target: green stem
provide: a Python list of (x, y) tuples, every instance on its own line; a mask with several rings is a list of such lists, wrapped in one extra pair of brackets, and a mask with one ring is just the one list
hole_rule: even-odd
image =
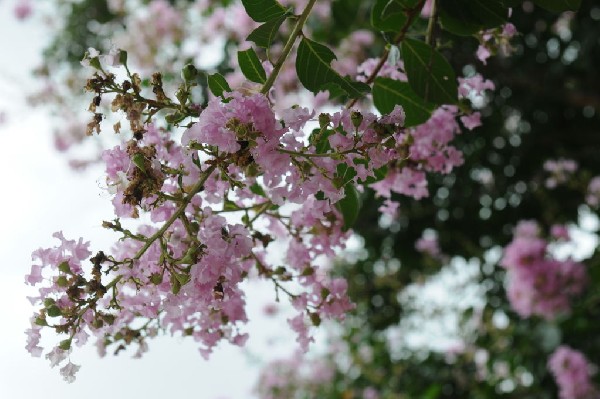
[(431, 12), (428, 24), (426, 39), (426, 44), (430, 45), (430, 47), (433, 43), (433, 41), (435, 26), (437, 18), (437, 4), (436, 0), (432, 0), (431, 11)]
[(298, 36), (300, 35), (303, 27), (316, 1), (317, 0), (309, 0), (308, 4), (300, 16), (289, 37), (280, 56), (277, 61), (269, 77), (261, 90), (261, 94), (267, 94), (270, 89), (273, 85)]
[[(414, 20), (417, 16), (421, 10), (426, 0), (420, 0), (415, 6), (415, 7), (406, 11), (407, 15), (407, 19), (405, 23), (398, 34), (394, 39), (393, 44), (397, 45), (403, 41), (406, 36), (408, 29), (412, 24)], [(387, 47), (380, 59), (378, 64), (367, 79), (365, 83), (370, 85), (375, 79), (386, 62), (390, 51)], [(359, 98), (355, 98), (349, 103), (346, 108), (350, 108), (355, 105)]]
[(174, 213), (156, 233), (149, 237), (144, 245), (136, 254), (132, 259), (139, 259), (158, 238), (162, 236), (171, 225), (184, 213), (185, 209), (195, 195), (201, 191), (207, 179), (217, 167), (217, 163), (213, 163), (204, 173), (200, 179), (192, 188), (188, 195), (181, 200), (181, 204)]

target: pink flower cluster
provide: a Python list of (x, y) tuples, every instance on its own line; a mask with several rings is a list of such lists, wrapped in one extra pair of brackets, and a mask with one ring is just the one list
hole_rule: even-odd
[(476, 53), (477, 58), (485, 65), (489, 57), (498, 52), (508, 56), (513, 51), (509, 41), (518, 33), (515, 27), (512, 23), (507, 23), (499, 28), (486, 31), (480, 33), (480, 41), (481, 43)]
[[(548, 319), (553, 319), (557, 314), (568, 312), (571, 307), (571, 300), (582, 292), (586, 281), (586, 271), (584, 265), (571, 259), (559, 260), (552, 257), (548, 250), (548, 242), (540, 236), (540, 229), (535, 221), (522, 221), (516, 227), (513, 240), (504, 250), (504, 254), (500, 264), (508, 270), (508, 280), (507, 295), (512, 307), (520, 316), (525, 318), (535, 315)], [(565, 238), (563, 233), (560, 238)]]
[[(57, 318), (61, 317), (62, 309), (66, 309), (74, 306), (74, 298), (65, 291), (65, 284), (68, 273), (78, 274), (83, 272), (83, 262), (92, 254), (89, 250), (89, 242), (83, 242), (82, 238), (77, 241), (66, 239), (60, 231), (52, 235), (60, 241), (60, 245), (52, 248), (43, 249), (41, 248), (33, 252), (32, 257), (34, 262), (29, 274), (25, 276), (25, 283), (32, 286), (38, 286), (38, 296), (28, 298), (33, 305), (44, 304), (44, 314), (36, 313), (31, 320), (31, 327), (26, 330), (27, 340), (26, 348), (33, 356), (38, 357), (42, 355), (44, 349), (40, 346), (41, 328), (49, 324), (45, 321), (47, 317)], [(68, 350), (56, 347), (45, 356), (50, 360), (52, 368), (67, 358)], [(60, 370), (66, 381), (72, 382), (79, 367), (70, 362)], [(76, 344), (83, 345), (87, 340), (88, 334), (83, 330), (73, 336)]]
[[(446, 174), (451, 172), (455, 167), (460, 166), (463, 162), (462, 152), (450, 144), (454, 137), (462, 131), (456, 119), (459, 114), (457, 106), (442, 106), (436, 110), (428, 121), (416, 127), (402, 132), (396, 140), (404, 140), (411, 143), (408, 147), (408, 151), (406, 155), (406, 165), (402, 168), (395, 168), (390, 170), (384, 179), (371, 185), (377, 195), (387, 199), (386, 203), (380, 210), (393, 216), (396, 212), (397, 206), (394, 201), (390, 201), (392, 193), (396, 193), (412, 197), (418, 200), (429, 195), (426, 173), (431, 172)], [(470, 120), (464, 121), (469, 129), (478, 125), (479, 113), (473, 113), (478, 122)]]
[(14, 14), (16, 18), (20, 20), (24, 20), (28, 18), (32, 14), (33, 10), (33, 6), (32, 5), (31, 0), (17, 0), (17, 1), (14, 7)]
[(596, 209), (600, 204), (600, 176), (596, 176), (590, 180), (589, 185), (588, 183), (587, 191), (585, 199), (587, 204)]
[(260, 399), (286, 399), (291, 398), (300, 390), (315, 396), (316, 398), (323, 386), (330, 384), (334, 376), (335, 368), (334, 364), (328, 364), (326, 360), (322, 359), (307, 359), (300, 353), (296, 352), (291, 358), (272, 361), (268, 366), (264, 367), (254, 390)]
[(558, 186), (567, 183), (569, 180), (578, 169), (578, 164), (575, 160), (567, 159), (559, 159), (557, 160), (547, 160), (543, 166), (545, 171), (549, 172), (550, 176), (545, 180), (545, 186), (550, 189), (556, 188)]
[(116, 42), (120, 48), (126, 48), (132, 59), (139, 67), (152, 68), (158, 63), (162, 64), (170, 62), (168, 56), (173, 54), (172, 44), (183, 40), (185, 26), (182, 12), (165, 0), (151, 0), (145, 9), (136, 11), (126, 16), (125, 23), (128, 29), (116, 35)]
[(554, 377), (559, 389), (559, 399), (600, 399), (600, 391), (593, 384), (591, 380), (592, 374), (596, 371), (596, 367), (588, 362), (584, 354), (565, 345), (560, 345), (553, 353), (548, 361), (548, 367)]
[(424, 232), (423, 236), (415, 242), (415, 249), (420, 252), (429, 256), (434, 259), (442, 260), (445, 259), (445, 255), (441, 252), (441, 248), (440, 248), (437, 234), (427, 234)]
[[(347, 281), (329, 277), (314, 259), (334, 257), (348, 236), (338, 203), (346, 197), (352, 185), (360, 192), (370, 186), (387, 199), (386, 210), (398, 208), (391, 199), (392, 192), (418, 199), (428, 195), (426, 172), (447, 173), (462, 162), (462, 154), (449, 143), (459, 131), (456, 107), (440, 107), (426, 124), (410, 129), (403, 129), (404, 113), (399, 105), (387, 116), (349, 110), (318, 116), (318, 129), (306, 127), (315, 117), (315, 112), (299, 106), (283, 111), (279, 120), (263, 94), (244, 95), (235, 91), (224, 98), (212, 98), (195, 123), (183, 133), (180, 146), (170, 133), (149, 124), (136, 138), (104, 152), (107, 188), (113, 195), (115, 214), (122, 219), (135, 218), (146, 212), (153, 224), (139, 226), (134, 233), (123, 226), (119, 219), (104, 226), (123, 234), (108, 256), (101, 252), (89, 261), (94, 268), (84, 270), (81, 263), (91, 255), (86, 244), (64, 241), (60, 248), (38, 252), (45, 265), (56, 271), (61, 262), (68, 262), (69, 269), (63, 267), (33, 301), (42, 307), (29, 333), (28, 349), (37, 356), (43, 350), (37, 346), (41, 327), (50, 327), (69, 336), (56, 350), (69, 350), (71, 341), (82, 342), (90, 335), (96, 336), (100, 354), (110, 345), (138, 344), (137, 357), (147, 349), (146, 341), (160, 330), (195, 338), (204, 357), (222, 339), (241, 346), (248, 337), (240, 328), (246, 322), (245, 299), (240, 283), (252, 275), (273, 281), (276, 291), (287, 295), (297, 312), (288, 322), (304, 351), (312, 340), (310, 328), (327, 319), (341, 319), (353, 306), (347, 296)], [(483, 81), (472, 79), (463, 81), (464, 93), (479, 92), (488, 87)], [(270, 243), (276, 240), (287, 246), (283, 260), (274, 260)], [(41, 265), (35, 265), (26, 280), (33, 285), (42, 285)], [(380, 170), (387, 170), (385, 178), (373, 184)]]

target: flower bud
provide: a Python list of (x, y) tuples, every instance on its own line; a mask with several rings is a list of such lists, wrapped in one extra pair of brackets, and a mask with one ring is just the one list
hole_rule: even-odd
[(67, 349), (68, 351), (71, 347), (71, 343), (72, 341), (71, 339), (67, 339), (62, 341), (61, 341), (59, 345), (59, 348), (66, 351)]
[(182, 79), (187, 82), (195, 80), (198, 74), (198, 71), (196, 67), (192, 64), (186, 64), (183, 68), (181, 72)]
[(128, 53), (125, 51), (121, 49), (119, 51), (119, 60), (120, 64), (125, 65), (127, 64)]
[(360, 112), (354, 111), (351, 114), (350, 118), (353, 125), (356, 129), (358, 129), (363, 120), (363, 116)]
[(321, 113), (319, 116), (319, 124), (321, 128), (323, 128), (328, 125), (331, 121), (330, 115), (329, 114)]

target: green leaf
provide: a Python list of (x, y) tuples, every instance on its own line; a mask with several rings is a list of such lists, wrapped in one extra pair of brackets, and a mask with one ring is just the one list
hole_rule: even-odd
[(315, 150), (317, 154), (321, 154), (326, 153), (331, 150), (328, 138), (335, 132), (329, 129), (314, 129), (311, 133), (309, 137), (309, 143), (315, 146)]
[(64, 261), (60, 263), (58, 267), (59, 271), (60, 271), (64, 273), (72, 274), (68, 261)]
[(503, 0), (447, 0), (437, 3), (440, 5), (439, 14), (440, 25), (446, 30), (457, 35), (472, 35), (482, 30), (494, 28), (499, 26), (506, 22), (508, 15), (508, 7)]
[(258, 46), (264, 48), (269, 48), (274, 39), (278, 32), (281, 25), (287, 17), (285, 14), (280, 16), (266, 22), (253, 30), (247, 38), (248, 41), (252, 41)]
[(176, 295), (180, 292), (181, 288), (181, 285), (177, 279), (172, 275), (170, 280), (171, 286), (171, 292), (175, 295)]
[(69, 285), (67, 277), (64, 275), (60, 275), (56, 280), (56, 284), (60, 287), (67, 287), (68, 283)]
[(196, 67), (192, 64), (188, 62), (183, 68), (181, 72), (182, 77), (184, 81), (188, 82), (192, 82), (196, 79), (198, 75), (198, 71)]
[(59, 343), (59, 348), (66, 351), (67, 349), (68, 351), (71, 347), (72, 340), (71, 339), (67, 339), (62, 341)]
[(407, 38), (402, 42), (402, 53), (405, 69), (409, 83), (415, 93), (422, 97), (425, 101), (440, 104), (455, 104), (458, 100), (458, 87), (455, 75), (451, 66), (441, 54), (430, 46), (421, 41)]
[(258, 83), (266, 83), (266, 73), (259, 59), (254, 50), (251, 48), (244, 51), (238, 51), (238, 62), (243, 73), (245, 77), (251, 81)]
[(336, 84), (346, 93), (352, 98), (357, 98), (369, 91), (369, 86), (361, 82), (353, 82), (339, 75), (336, 71), (331, 68), (330, 63), (336, 58), (333, 52), (327, 47), (323, 45), (306, 38), (303, 38), (298, 48), (296, 63), (296, 69), (299, 80), (310, 92), (317, 93), (326, 85)]
[(62, 312), (60, 308), (56, 305), (53, 305), (47, 308), (47, 315), (51, 317), (57, 317), (62, 315)]
[(534, 0), (534, 3), (539, 6), (553, 12), (576, 11), (578, 10), (581, 4), (581, 0)]
[(266, 197), (266, 194), (262, 186), (255, 182), (252, 186), (249, 187), (250, 191), (256, 195), (263, 196), (261, 197)]
[(119, 52), (119, 63), (122, 65), (127, 65), (128, 55), (127, 51), (120, 49)]
[(181, 286), (183, 286), (187, 284), (190, 280), (190, 276), (189, 275), (184, 273), (180, 273), (172, 272), (172, 277), (174, 276), (175, 278)]
[(331, 82), (330, 82), (321, 86), (321, 91), (328, 91), (329, 95), (329, 100), (334, 102), (337, 98), (338, 99), (343, 102), (342, 97), (346, 96), (347, 92), (341, 88), (339, 84)]
[(356, 170), (352, 167), (351, 167), (344, 163), (342, 163), (337, 165), (336, 170), (336, 174), (335, 183), (337, 187), (344, 187), (350, 183), (354, 178), (357, 174)]
[(380, 78), (375, 79), (373, 90), (373, 99), (375, 107), (383, 114), (388, 114), (393, 110), (395, 105), (401, 105), (404, 109), (406, 116), (405, 123), (405, 127), (409, 127), (418, 125), (428, 120), (435, 105), (426, 102), (421, 98), (415, 94), (408, 83), (395, 80), (388, 78)]
[(344, 221), (343, 229), (347, 230), (353, 226), (358, 216), (360, 209), (360, 197), (358, 192), (356, 188), (353, 184), (346, 184), (344, 191), (346, 196), (335, 204), (339, 211), (342, 213)]
[(441, 385), (437, 384), (436, 384), (429, 386), (429, 387), (425, 392), (422, 397), (422, 399), (436, 399), (440, 396), (442, 389)]
[(315, 313), (309, 312), (309, 316), (313, 325), (317, 327), (320, 326), (321, 322), (321, 318), (319, 314), (317, 313)]
[(281, 4), (274, 0), (242, 0), (243, 5), (245, 9), (248, 14), (254, 21), (259, 22), (266, 22), (273, 19), (281, 16), (285, 14), (286, 10)]
[(208, 86), (211, 92), (216, 96), (222, 96), (224, 92), (230, 92), (232, 91), (226, 80), (222, 74), (218, 73), (214, 73), (216, 74), (209, 75), (207, 79), (208, 79)]
[(371, 23), (373, 27), (381, 31), (390, 31), (397, 32), (403, 27), (406, 22), (407, 18), (404, 7), (395, 0), (377, 0), (373, 6), (371, 16)]
[(165, 120), (170, 124), (177, 124), (185, 119), (187, 116), (186, 114), (179, 111), (177, 111), (172, 113), (165, 116)]
[(363, 0), (333, 0), (331, 3), (331, 20), (336, 29), (329, 32), (336, 38), (340, 38), (347, 37), (353, 30), (356, 25), (356, 22), (363, 16), (361, 6), (363, 4)]
[(44, 307), (48, 308), (49, 307), (56, 304), (56, 300), (52, 298), (46, 298), (43, 303), (44, 303)]
[(157, 285), (161, 284), (163, 280), (163, 275), (160, 273), (153, 273), (150, 275), (150, 279), (149, 279), (152, 284)]
[(139, 168), (143, 173), (147, 173), (146, 167), (145, 164), (145, 159), (144, 155), (140, 153), (135, 153), (131, 158), (131, 160), (137, 168)]

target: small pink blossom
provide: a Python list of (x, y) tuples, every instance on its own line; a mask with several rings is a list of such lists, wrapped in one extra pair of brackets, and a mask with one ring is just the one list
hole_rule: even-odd
[(287, 320), (290, 326), (297, 334), (296, 340), (300, 345), (300, 347), (304, 352), (308, 351), (308, 347), (310, 342), (314, 342), (314, 338), (309, 335), (309, 327), (305, 321), (305, 317), (303, 313), (301, 313), (296, 316), (292, 318)]
[(19, 0), (18, 4), (14, 7), (14, 14), (16, 18), (20, 20), (24, 20), (28, 18), (32, 13), (33, 12), (33, 8), (31, 2), (28, 0)]
[(522, 317), (526, 318), (537, 315), (549, 320), (553, 319), (560, 313), (566, 313), (570, 311), (572, 299), (583, 291), (586, 281), (586, 270), (584, 265), (571, 259), (563, 260), (554, 259), (547, 251), (548, 242), (537, 236), (539, 229), (536, 223), (530, 222), (521, 222), (516, 230), (514, 239), (505, 249), (500, 264), (508, 270), (507, 295), (513, 309)]
[(553, 238), (558, 239), (566, 240), (570, 240), (570, 236), (568, 228), (568, 227), (569, 226), (556, 224), (551, 227), (551, 234)]
[(415, 244), (415, 248), (420, 252), (428, 255), (434, 258), (438, 258), (441, 254), (441, 250), (438, 242), (437, 235), (433, 235), (425, 236), (418, 239)]
[(560, 399), (590, 399), (600, 397), (600, 391), (592, 384), (591, 377), (595, 366), (591, 365), (582, 353), (565, 345), (561, 345), (553, 352), (548, 361), (548, 368), (554, 377), (559, 389), (559, 395)]
[(79, 365), (76, 365), (69, 361), (65, 366), (60, 369), (60, 373), (63, 377), (64, 380), (69, 383), (73, 383), (76, 379), (75, 374), (79, 371), (80, 367)]
[(487, 65), (487, 60), (491, 55), (491, 53), (487, 47), (483, 45), (480, 45), (477, 50), (476, 53), (477, 58), (485, 65)]
[(461, 117), (460, 118), (460, 119), (463, 124), (467, 129), (472, 130), (477, 127), (481, 126), (481, 114), (478, 112), (474, 112), (469, 115), (465, 115)]
[(589, 185), (588, 183), (587, 193), (585, 198), (588, 205), (595, 208), (600, 205), (600, 176), (596, 176), (590, 180)]

